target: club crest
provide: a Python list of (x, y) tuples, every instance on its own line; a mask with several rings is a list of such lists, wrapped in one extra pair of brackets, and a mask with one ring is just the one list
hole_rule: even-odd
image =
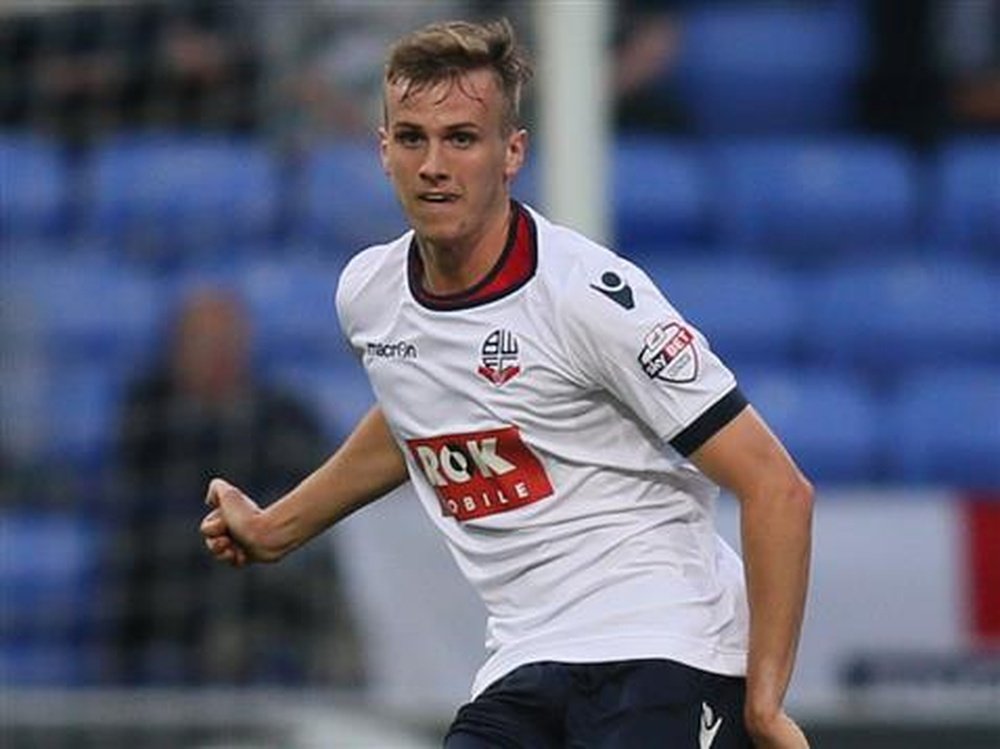
[(481, 358), (477, 372), (497, 387), (502, 386), (518, 375), (521, 371), (518, 340), (514, 334), (507, 330), (498, 329), (488, 334), (481, 347)]

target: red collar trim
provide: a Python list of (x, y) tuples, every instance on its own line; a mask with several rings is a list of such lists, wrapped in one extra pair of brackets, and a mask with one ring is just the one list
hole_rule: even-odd
[(513, 217), (504, 249), (495, 265), (483, 279), (468, 289), (454, 294), (440, 295), (429, 292), (422, 286), (423, 266), (416, 238), (411, 241), (408, 254), (408, 279), (411, 292), (420, 305), (436, 310), (453, 310), (470, 308), (495, 301), (516, 291), (533, 277), (537, 268), (537, 233), (535, 224), (529, 213), (517, 201), (511, 201)]

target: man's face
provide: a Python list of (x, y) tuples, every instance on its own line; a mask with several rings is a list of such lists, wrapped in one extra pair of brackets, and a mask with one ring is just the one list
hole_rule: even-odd
[(507, 130), (503, 127), (504, 99), (494, 74), (487, 70), (476, 70), (449, 81), (406, 93), (406, 81), (386, 86), (386, 124), (379, 132), (383, 166), (391, 179), (408, 220), (423, 241), (444, 247), (477, 242), (493, 219), (506, 214), (510, 181), (522, 165), (527, 137), (525, 131)]
[(239, 394), (242, 386), (248, 377), (250, 368), (249, 329), (245, 311), (232, 299), (209, 292), (203, 292), (189, 301), (182, 313), (175, 336), (173, 364), (176, 382), (188, 396), (209, 401), (222, 401)]

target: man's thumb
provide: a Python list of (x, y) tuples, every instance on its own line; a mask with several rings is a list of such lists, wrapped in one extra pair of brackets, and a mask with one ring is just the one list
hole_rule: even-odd
[(233, 500), (242, 498), (242, 492), (234, 486), (223, 479), (219, 478), (215, 478), (210, 481), (208, 491), (206, 495), (205, 503), (209, 506), (215, 508), (219, 507), (223, 503), (231, 503)]

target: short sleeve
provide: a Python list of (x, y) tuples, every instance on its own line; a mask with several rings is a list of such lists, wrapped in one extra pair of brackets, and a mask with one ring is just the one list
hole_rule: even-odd
[(588, 381), (606, 390), (631, 409), (642, 422), (683, 455), (689, 455), (747, 406), (736, 385), (735, 377), (713, 352), (704, 336), (682, 317), (641, 269), (620, 257), (609, 255), (604, 267), (596, 265), (576, 269), (563, 287), (560, 318), (568, 357)]

